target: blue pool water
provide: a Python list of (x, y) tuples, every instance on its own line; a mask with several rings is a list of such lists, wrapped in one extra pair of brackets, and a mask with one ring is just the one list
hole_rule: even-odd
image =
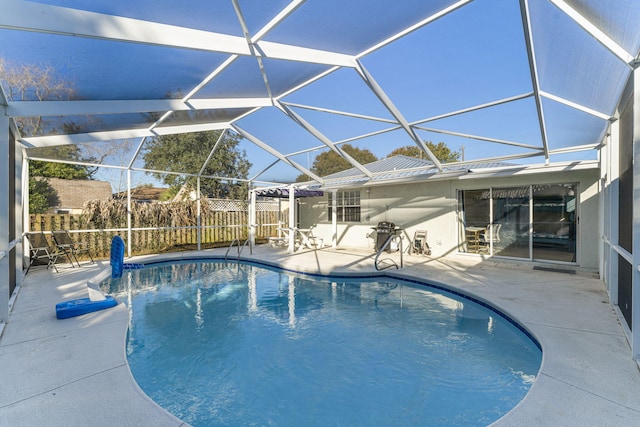
[(126, 349), (131, 371), (141, 388), (157, 403), (192, 426), (439, 426), (480, 426), (492, 423), (514, 407), (527, 393), (539, 370), (542, 354), (536, 343), (500, 314), (470, 300), (430, 286), (387, 278), (331, 278), (299, 275), (264, 266), (213, 261), (198, 261), (152, 266), (139, 270), (130, 270), (110, 284), (110, 293), (128, 304), (132, 314)]

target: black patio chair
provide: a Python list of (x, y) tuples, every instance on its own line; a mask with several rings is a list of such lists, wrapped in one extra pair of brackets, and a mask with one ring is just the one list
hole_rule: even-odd
[(52, 266), (57, 273), (58, 270), (55, 264), (60, 253), (57, 251), (52, 249), (44, 233), (42, 232), (35, 232), (31, 233), (27, 233), (25, 236), (29, 244), (30, 254), (30, 262), (25, 274), (26, 275), (34, 264), (39, 261), (46, 260), (47, 264), (47, 269)]
[(52, 231), (54, 241), (58, 250), (65, 254), (73, 266), (73, 259), (75, 259), (76, 263), (80, 266), (77, 256), (84, 254), (88, 255), (92, 263), (95, 263), (89, 248), (85, 243), (74, 241), (67, 230), (59, 230), (55, 231)]

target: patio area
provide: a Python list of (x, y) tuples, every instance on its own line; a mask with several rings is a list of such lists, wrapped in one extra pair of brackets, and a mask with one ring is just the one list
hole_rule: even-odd
[[(575, 274), (535, 270), (530, 262), (488, 261), (458, 254), (436, 259), (419, 255), (405, 256), (405, 269), (387, 270), (387, 274), (418, 278), (453, 287), (487, 302), (517, 320), (537, 338), (543, 347), (543, 363), (536, 381), (525, 400), (494, 425), (625, 426), (640, 425), (640, 370), (631, 356), (625, 334), (609, 301), (603, 282), (589, 271), (579, 271)], [(57, 302), (86, 296), (86, 281), (108, 265), (107, 260), (93, 264), (83, 263), (81, 268), (61, 268), (59, 273), (35, 267), (26, 278), (13, 304), (10, 320), (0, 340), (0, 361), (3, 373), (0, 394), (0, 424), (13, 426), (128, 425), (180, 426), (185, 424), (158, 407), (139, 389), (130, 374), (125, 353), (125, 337), (129, 319), (128, 310), (122, 304), (115, 308), (65, 320), (56, 320), (54, 307)], [(292, 254), (263, 245), (255, 248), (252, 255), (243, 254), (243, 258), (274, 264), (296, 271), (329, 274), (375, 273), (373, 252), (351, 248), (308, 250)], [(196, 252), (183, 252), (157, 256), (152, 259), (174, 259), (224, 256), (226, 248)], [(142, 262), (152, 257), (138, 257), (127, 261)]]

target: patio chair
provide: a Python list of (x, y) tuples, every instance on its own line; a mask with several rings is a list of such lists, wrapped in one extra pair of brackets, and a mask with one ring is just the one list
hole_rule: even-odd
[(414, 237), (412, 243), (410, 247), (410, 252), (408, 253), (427, 255), (431, 255), (431, 251), (429, 246), (427, 242), (427, 230), (419, 230), (414, 233)]
[(80, 266), (77, 256), (78, 255), (86, 254), (90, 258), (92, 263), (95, 263), (88, 246), (84, 243), (75, 242), (71, 237), (67, 230), (58, 230), (56, 231), (52, 231), (53, 238), (59, 251), (65, 254), (73, 266), (72, 258), (75, 259), (76, 263)]
[(300, 249), (308, 248), (309, 249), (319, 249), (324, 248), (324, 239), (313, 234), (313, 229), (316, 228), (316, 224), (314, 224), (307, 229), (298, 229), (297, 237), (299, 237), (299, 241)]
[(484, 232), (480, 235), (480, 239), (481, 243), (488, 244), (491, 242), (495, 243), (500, 242), (500, 231), (502, 224), (489, 224), (486, 229), (486, 232)]
[(45, 259), (47, 263), (47, 269), (52, 266), (57, 273), (58, 270), (55, 264), (58, 256), (59, 256), (59, 252), (52, 250), (48, 240), (43, 232), (34, 232), (32, 233), (27, 233), (25, 236), (28, 242), (30, 250), (30, 262), (25, 274), (26, 275), (29, 271), (32, 265), (37, 262)]

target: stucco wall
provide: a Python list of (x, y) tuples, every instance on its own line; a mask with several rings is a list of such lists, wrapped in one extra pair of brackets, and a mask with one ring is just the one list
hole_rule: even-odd
[[(373, 249), (375, 243), (370, 231), (381, 221), (391, 221), (404, 230), (405, 243), (412, 239), (416, 230), (428, 230), (428, 242), (434, 256), (458, 254), (457, 191), (495, 187), (507, 187), (537, 184), (577, 183), (580, 194), (578, 233), (577, 262), (579, 266), (591, 269), (598, 269), (599, 235), (598, 229), (599, 199), (599, 172), (596, 168), (586, 170), (537, 173), (529, 175), (498, 176), (489, 178), (461, 179), (446, 181), (427, 181), (412, 183), (356, 188), (361, 191), (361, 223), (338, 223), (337, 246), (368, 248)], [(316, 223), (314, 234), (323, 238), (326, 243), (331, 243), (331, 220), (328, 216), (328, 195), (321, 198), (312, 198), (302, 199), (299, 208), (300, 227), (306, 228)]]

